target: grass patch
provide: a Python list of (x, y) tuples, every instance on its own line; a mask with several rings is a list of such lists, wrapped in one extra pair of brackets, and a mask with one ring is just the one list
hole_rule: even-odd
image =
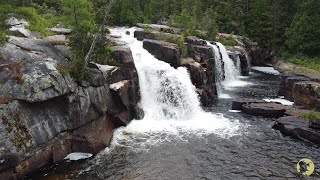
[(282, 56), (282, 58), (286, 60), (286, 61), (300, 66), (298, 69), (299, 72), (307, 72), (316, 73), (320, 73), (320, 57), (311, 57), (287, 54), (288, 53), (284, 53)]
[(307, 111), (309, 112), (304, 112), (300, 114), (300, 117), (304, 119), (309, 121), (312, 120), (319, 120), (320, 122), (320, 112), (314, 111)]

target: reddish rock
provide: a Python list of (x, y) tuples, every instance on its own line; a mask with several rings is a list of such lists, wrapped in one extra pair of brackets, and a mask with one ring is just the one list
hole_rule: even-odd
[(315, 82), (307, 81), (305, 82), (299, 82), (294, 84), (293, 89), (293, 99), (295, 104), (297, 105), (301, 105), (305, 107), (315, 109), (320, 110), (320, 84)]
[(172, 66), (174, 67), (178, 67), (180, 64), (180, 54), (178, 46), (175, 44), (162, 41), (146, 39), (143, 42), (143, 48), (144, 48), (150, 53), (160, 60), (168, 63)]
[(283, 117), (286, 111), (286, 109), (283, 105), (275, 103), (253, 103), (249, 104), (244, 104), (242, 107), (243, 112), (244, 112), (251, 115), (260, 116), (268, 118), (276, 118)]

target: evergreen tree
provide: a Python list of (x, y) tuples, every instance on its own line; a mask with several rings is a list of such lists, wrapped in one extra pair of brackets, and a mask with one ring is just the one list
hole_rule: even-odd
[(295, 16), (291, 26), (286, 33), (286, 44), (291, 52), (296, 53), (301, 53), (307, 55), (313, 56), (320, 55), (320, 19), (319, 21), (320, 13), (320, 0), (304, 0), (300, 2), (300, 6), (298, 11)]

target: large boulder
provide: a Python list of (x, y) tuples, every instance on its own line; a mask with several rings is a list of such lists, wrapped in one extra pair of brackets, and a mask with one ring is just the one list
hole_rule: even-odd
[(147, 51), (153, 55), (158, 59), (165, 62), (169, 63), (170, 65), (174, 67), (178, 67), (180, 64), (180, 54), (178, 46), (175, 44), (163, 41), (162, 41), (146, 39), (143, 42), (143, 46)]
[(305, 140), (315, 143), (315, 144), (320, 145), (320, 130), (318, 130), (312, 129), (308, 127), (309, 125), (308, 121), (305, 120), (294, 116), (289, 116), (287, 117), (283, 117), (277, 120), (273, 126), (273, 128), (278, 130), (282, 132), (285, 135), (291, 136), (298, 139)]
[(243, 112), (244, 112), (251, 115), (260, 116), (268, 118), (277, 118), (282, 117), (285, 115), (286, 109), (283, 105), (275, 103), (253, 103), (249, 104), (244, 104), (242, 107)]
[(293, 89), (293, 99), (296, 105), (301, 105), (306, 107), (315, 109), (320, 110), (320, 84), (316, 82), (308, 81), (304, 81), (306, 82), (299, 82), (294, 84)]

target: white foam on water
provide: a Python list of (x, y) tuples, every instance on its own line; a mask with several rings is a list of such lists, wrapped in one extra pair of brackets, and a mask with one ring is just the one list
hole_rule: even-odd
[[(221, 114), (214, 114), (205, 112), (201, 109), (199, 99), (195, 91), (196, 89), (191, 82), (187, 69), (182, 67), (175, 69), (168, 64), (157, 59), (143, 48), (143, 42), (136, 40), (133, 36), (134, 32), (134, 28), (129, 29), (131, 35), (126, 35), (127, 29), (119, 28), (121, 29), (111, 29), (110, 31), (113, 35), (117, 35), (121, 36), (121, 41), (125, 41), (131, 49), (139, 77), (141, 97), (141, 106), (145, 112), (145, 116), (143, 120), (134, 120), (126, 127), (120, 128), (115, 132), (111, 147), (119, 145), (129, 146), (133, 147), (139, 142), (141, 147), (152, 144), (154, 145), (166, 141), (170, 141), (171, 138), (182, 138), (191, 134), (200, 136), (204, 134), (213, 133), (226, 138), (231, 137), (237, 134), (241, 124), (236, 120), (230, 120), (226, 118)], [(131, 141), (133, 143), (127, 143)]]
[(269, 74), (278, 75), (282, 74), (278, 71), (273, 68), (275, 67), (262, 67), (254, 66), (252, 67), (251, 68), (251, 69), (261, 72)]
[(264, 101), (269, 102), (277, 102), (282, 104), (283, 105), (291, 106), (294, 105), (294, 102), (292, 102), (288, 100), (284, 99), (280, 97), (281, 98), (269, 99), (263, 99)]
[(75, 153), (71, 153), (64, 158), (65, 160), (76, 161), (84, 159), (87, 159), (93, 156), (93, 154), (87, 153), (83, 153), (77, 152)]
[(236, 113), (240, 113), (242, 111), (238, 110), (229, 110), (229, 112)]

